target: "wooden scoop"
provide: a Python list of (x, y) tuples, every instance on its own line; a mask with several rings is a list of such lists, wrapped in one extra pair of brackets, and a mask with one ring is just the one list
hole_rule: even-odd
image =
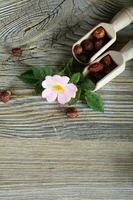
[(89, 72), (89, 68), (93, 63), (96, 63), (101, 61), (103, 57), (107, 56), (105, 55), (110, 55), (114, 62), (116, 63), (117, 67), (110, 72), (110, 73), (105, 76), (99, 81), (96, 83), (96, 87), (95, 87), (94, 91), (96, 91), (103, 87), (104, 85), (108, 83), (113, 79), (116, 77), (125, 70), (125, 66), (127, 61), (132, 59), (133, 57), (133, 40), (130, 40), (121, 50), (120, 52), (116, 51), (109, 51), (104, 54), (98, 58), (92, 63), (91, 64), (91, 65), (87, 66), (83, 72), (83, 75), (86, 76)]
[[(72, 50), (73, 55), (77, 61), (83, 64), (87, 64), (94, 61), (97, 57), (101, 55), (104, 51), (114, 43), (116, 39), (116, 33), (128, 25), (133, 22), (133, 7), (129, 7), (129, 8), (122, 10), (112, 19), (111, 23), (101, 23), (95, 27), (89, 32), (79, 40), (73, 45)], [(103, 27), (105, 30), (107, 34), (110, 39), (106, 44), (91, 57), (88, 63), (84, 63), (80, 61), (77, 57), (74, 52), (74, 48), (76, 45), (80, 45), (83, 41), (91, 37), (91, 34), (99, 27)]]

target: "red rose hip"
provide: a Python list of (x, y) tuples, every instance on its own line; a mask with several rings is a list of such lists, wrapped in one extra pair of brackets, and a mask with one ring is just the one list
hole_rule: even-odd
[(89, 51), (93, 50), (94, 46), (92, 40), (88, 39), (87, 39), (83, 41), (81, 45), (82, 45), (83, 49), (83, 50), (88, 51)]
[(73, 50), (75, 54), (76, 55), (80, 55), (82, 52), (83, 51), (81, 46), (78, 44), (74, 47), (74, 50)]
[(112, 59), (110, 55), (109, 54), (107, 55), (106, 56), (102, 58), (102, 63), (106, 65), (111, 65), (112, 63)]
[(104, 69), (105, 74), (109, 74), (115, 67), (111, 66), (106, 66)]
[(104, 38), (105, 34), (106, 33), (104, 28), (101, 26), (99, 27), (93, 32), (93, 36), (97, 39), (99, 39)]
[(88, 68), (89, 72), (95, 73), (98, 72), (102, 71), (104, 67), (103, 64), (99, 63), (95, 63), (93, 64)]
[(88, 63), (89, 59), (88, 53), (87, 55), (86, 52), (84, 52), (79, 55), (77, 55), (77, 57), (80, 61), (84, 63)]
[(22, 49), (20, 48), (13, 48), (12, 51), (12, 55), (15, 57), (20, 57), (22, 54)]
[(12, 92), (8, 90), (6, 91), (1, 92), (0, 96), (1, 100), (3, 103), (7, 103), (10, 99), (11, 93)]
[(103, 39), (98, 39), (100, 40), (96, 40), (95, 43), (95, 49), (98, 50), (102, 48), (104, 42)]
[(74, 119), (75, 118), (79, 117), (79, 115), (77, 109), (73, 107), (69, 108), (67, 108), (66, 113), (68, 118)]

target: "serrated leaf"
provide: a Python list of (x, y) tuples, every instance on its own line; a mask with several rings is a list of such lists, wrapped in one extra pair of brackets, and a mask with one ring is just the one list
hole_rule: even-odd
[(35, 76), (35, 79), (39, 80), (43, 80), (44, 78), (44, 74), (43, 69), (39, 67), (34, 66), (32, 67), (34, 78)]
[(53, 75), (53, 69), (51, 67), (47, 66), (46, 65), (43, 69), (43, 70), (46, 76), (47, 75), (51, 75), (49, 76)]
[(20, 80), (27, 84), (33, 85), (37, 83), (37, 81), (34, 76), (33, 73), (33, 71), (31, 70), (29, 70), (23, 73), (19, 76), (18, 77)]
[(81, 87), (83, 91), (94, 90), (95, 88), (95, 83), (88, 79), (85, 79), (81, 86)]
[(81, 89), (79, 88), (76, 94), (76, 97), (71, 99), (68, 103), (68, 105), (73, 105), (77, 103), (80, 99), (81, 93)]
[(79, 82), (81, 75), (80, 73), (74, 73), (71, 77), (70, 82), (75, 83), (73, 84), (77, 84)]
[(85, 98), (87, 105), (91, 108), (96, 111), (104, 112), (104, 104), (102, 99), (100, 95), (97, 93), (91, 91), (87, 91), (85, 94)]

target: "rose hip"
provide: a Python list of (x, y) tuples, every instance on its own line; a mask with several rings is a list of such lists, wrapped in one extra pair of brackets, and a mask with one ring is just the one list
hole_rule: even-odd
[(93, 36), (97, 39), (100, 39), (104, 37), (106, 32), (105, 33), (105, 29), (104, 28), (100, 26), (101, 27), (99, 27), (93, 32)]
[(5, 103), (6, 103), (10, 100), (11, 92), (12, 91), (9, 90), (1, 92), (0, 97), (2, 102)]
[(115, 67), (111, 66), (106, 66), (104, 69), (105, 74), (109, 74)]
[(109, 54), (107, 55), (106, 56), (102, 58), (102, 63), (109, 66), (110, 65), (112, 64), (112, 59), (110, 55)]
[(81, 45), (82, 45), (83, 49), (83, 50), (88, 51), (89, 51), (93, 50), (94, 46), (92, 40), (88, 39), (87, 39), (83, 41)]
[(87, 52), (83, 52), (83, 53), (77, 56), (78, 59), (84, 63), (87, 63), (89, 60), (89, 58), (87, 54), (85, 53)]
[(69, 118), (73, 119), (78, 117), (79, 116), (78, 112), (76, 108), (72, 107), (73, 108), (67, 108), (66, 113), (68, 118)]
[(95, 49), (97, 50), (101, 49), (102, 45), (103, 47), (104, 40), (102, 39), (98, 39), (100, 40), (96, 40), (95, 43)]
[(80, 55), (82, 52), (83, 51), (81, 46), (78, 44), (74, 47), (74, 52), (76, 55)]
[(95, 63), (93, 64), (88, 68), (89, 72), (91, 72), (95, 73), (103, 70), (104, 67), (103, 64), (99, 63)]
[(15, 57), (20, 57), (22, 54), (22, 49), (20, 48), (13, 48), (12, 51), (12, 55)]

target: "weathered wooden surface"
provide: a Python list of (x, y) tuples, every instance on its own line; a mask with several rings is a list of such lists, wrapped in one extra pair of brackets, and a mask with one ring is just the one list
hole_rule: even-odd
[(9, 139), (1, 139), (0, 144), (0, 199), (17, 200), (37, 199), (42, 200), (46, 199), (75, 200), (101, 199), (114, 200), (118, 199), (123, 200), (132, 199), (133, 193), (132, 183), (133, 179), (132, 173), (133, 167), (132, 149), (133, 151), (132, 143), (119, 141), (113, 143), (110, 141), (102, 142), (94, 140), (83, 141), (73, 140), (72, 141), (54, 140), (26, 139), (17, 140)]
[[(71, 47), (73, 43), (94, 26), (103, 21), (108, 22), (114, 15), (118, 11), (124, 7), (133, 6), (132, 0), (121, 0), (117, 1), (101, 0), (22, 0), (0, 0), (0, 89), (11, 88), (13, 92), (13, 97), (9, 104), (5, 105), (0, 101), (0, 199), (5, 200), (15, 199), (19, 200), (38, 199), (59, 199), (63, 200), (92, 199), (119, 199), (128, 200), (133, 198), (133, 161), (132, 157), (133, 149), (133, 121), (133, 75), (132, 73), (133, 61), (128, 62), (125, 72), (111, 83), (103, 88), (101, 92), (105, 101), (105, 114), (100, 114), (90, 110), (80, 103), (77, 106), (80, 116), (77, 120), (68, 120), (64, 113), (64, 108), (60, 108), (57, 104), (48, 104), (42, 101), (41, 97), (32, 96), (32, 88), (28, 87), (18, 80), (16, 76), (28, 69), (29, 65), (36, 65), (43, 66), (47, 64), (59, 66), (71, 55)], [(118, 33), (118, 41), (111, 47), (119, 50), (130, 38), (133, 38), (133, 25), (131, 25)], [(23, 51), (22, 57), (17, 62), (11, 55), (11, 51), (12, 47), (21, 47)]]

